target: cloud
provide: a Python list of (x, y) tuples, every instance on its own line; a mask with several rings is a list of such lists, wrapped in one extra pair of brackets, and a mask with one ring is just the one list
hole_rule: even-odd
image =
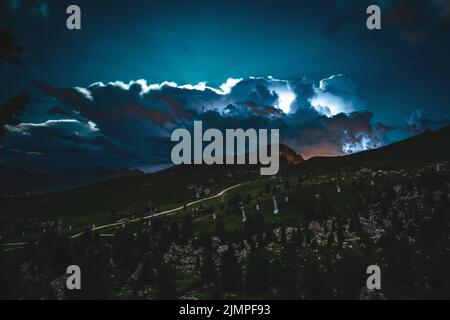
[[(40, 82), (34, 83), (44, 95), (44, 99), (34, 99), (31, 107), (21, 115), (21, 121), (8, 125), (1, 154), (7, 162), (28, 168), (34, 165), (33, 158), (19, 153), (11, 153), (12, 148), (41, 154), (39, 165), (44, 168), (101, 166), (141, 168), (170, 163), (170, 151), (173, 145), (170, 139), (171, 131), (180, 127), (191, 129), (194, 120), (202, 120), (205, 128), (225, 129), (230, 128), (279, 128), (282, 142), (292, 147), (306, 158), (314, 156), (335, 156), (375, 148), (390, 142), (386, 135), (396, 128), (375, 122), (373, 113), (363, 110), (363, 105), (357, 96), (355, 84), (344, 75), (339, 74), (328, 77), (317, 82), (304, 78), (282, 80), (271, 77), (261, 78), (229, 79), (217, 88), (209, 86), (206, 82), (179, 85), (173, 82), (150, 84), (143, 80), (126, 82), (118, 81), (107, 83), (97, 82), (87, 87), (59, 88)], [(411, 134), (417, 128), (431, 125), (429, 120), (416, 116), (409, 120), (408, 129)]]
[(419, 109), (412, 112), (411, 114), (406, 120), (405, 130), (413, 134), (419, 134), (424, 132), (428, 130), (434, 130), (450, 125), (450, 119), (432, 120), (434, 119), (429, 118), (425, 110)]
[(446, 0), (399, 0), (394, 2), (386, 8), (386, 21), (387, 25), (396, 29), (402, 39), (413, 42), (421, 42), (433, 36), (444, 34), (450, 27), (450, 1)]
[(0, 105), (0, 143), (2, 139), (5, 132), (5, 127), (11, 125), (17, 125), (20, 121), (20, 116), (22, 112), (26, 109), (30, 102), (30, 98), (26, 95), (21, 95), (11, 99), (7, 101), (2, 105)]
[(29, 131), (38, 128), (62, 128), (68, 131), (75, 131), (78, 136), (82, 135), (86, 132), (95, 132), (99, 130), (94, 123), (90, 121), (83, 123), (77, 120), (73, 119), (58, 119), (56, 120), (48, 120), (42, 123), (20, 123), (19, 125), (15, 126), (6, 125), (7, 130), (24, 134), (30, 134)]
[(30, 10), (31, 13), (36, 16), (44, 19), (48, 19), (50, 15), (50, 13), (49, 4), (44, 0), (37, 0), (34, 2), (35, 3), (31, 5)]
[(354, 111), (361, 108), (361, 103), (356, 96), (356, 87), (353, 82), (342, 74), (334, 75), (320, 81), (319, 86), (314, 88), (314, 95), (308, 100), (316, 110), (329, 116), (333, 116), (342, 112), (347, 113)]
[(44, 19), (48, 19), (50, 16), (50, 10), (49, 3), (45, 0), (6, 0), (6, 8), (14, 13), (27, 13), (39, 18)]
[(382, 28), (394, 31), (400, 39), (405, 41), (419, 43), (427, 40), (433, 37), (446, 37), (450, 27), (450, 0), (386, 0), (378, 1), (364, 0), (362, 1), (338, 1), (334, 3), (335, 11), (340, 13), (336, 18), (331, 20), (329, 24), (325, 27), (325, 33), (331, 36), (343, 35), (348, 31), (357, 27), (353, 24), (361, 22), (352, 18), (359, 16), (370, 4), (375, 4), (380, 6), (382, 14)]
[[(342, 113), (332, 116), (319, 115), (315, 117), (309, 116), (310, 120), (296, 125), (291, 123), (284, 129), (288, 131), (285, 135), (285, 142), (290, 145), (294, 145), (306, 159), (315, 156), (333, 156), (351, 153), (379, 147), (389, 142), (386, 133), (392, 129), (382, 124), (373, 122), (373, 113), (366, 111), (357, 111), (359, 112)], [(301, 114), (296, 116), (301, 118)]]

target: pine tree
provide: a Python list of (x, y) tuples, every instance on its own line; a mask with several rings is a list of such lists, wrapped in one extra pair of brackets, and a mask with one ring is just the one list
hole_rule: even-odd
[(163, 300), (173, 300), (177, 298), (176, 290), (174, 282), (175, 278), (175, 270), (170, 263), (163, 263), (158, 271), (156, 279), (156, 299)]
[(211, 299), (216, 300), (222, 300), (223, 298), (223, 292), (222, 283), (219, 276), (216, 276), (215, 279)]
[(332, 208), (328, 197), (326, 196), (324, 196), (321, 200), (321, 206), (320, 204), (321, 214), (321, 219), (325, 219), (333, 215)]
[(303, 233), (301, 229), (302, 228), (297, 228), (293, 236), (293, 242), (296, 246), (301, 247), (303, 246), (304, 238)]
[(145, 254), (149, 251), (151, 244), (150, 237), (148, 231), (145, 229), (138, 233), (137, 240), (137, 242), (138, 250), (141, 255)]
[(284, 269), (280, 260), (280, 259), (277, 258), (272, 261), (270, 271), (271, 271), (271, 275), (272, 285), (280, 294), (281, 291), (281, 287), (283, 282), (283, 278), (285, 275)]
[(173, 242), (177, 243), (179, 239), (180, 233), (180, 229), (178, 223), (177, 223), (174, 221), (173, 221), (170, 226), (170, 230), (169, 235), (170, 241)]
[(293, 299), (297, 298), (297, 289), (298, 269), (298, 261), (294, 246), (289, 244), (283, 248), (281, 258), (282, 263), (283, 267), (283, 271), (280, 285), (280, 290), (283, 295), (285, 299)]
[(439, 299), (450, 299), (450, 274), (448, 271), (448, 267), (450, 264), (450, 254), (448, 250), (445, 250), (439, 253), (436, 253), (432, 260), (432, 266), (428, 277), (430, 280), (430, 284), (432, 288), (434, 297), (432, 298)]
[(226, 232), (225, 225), (222, 218), (219, 218), (215, 225), (214, 226), (213, 230), (213, 234), (219, 238), (219, 239), (224, 240), (226, 237)]
[(192, 237), (193, 235), (193, 219), (191, 214), (185, 214), (183, 217), (181, 225), (181, 235), (183, 239), (184, 240), (185, 240)]
[(290, 184), (289, 179), (286, 179), (284, 183), (284, 187), (286, 190), (290, 188)]
[(170, 231), (168, 227), (164, 226), (161, 231), (160, 246), (163, 250), (167, 250), (169, 247), (171, 243), (170, 235)]
[(202, 279), (208, 281), (212, 281), (215, 279), (216, 273), (216, 267), (215, 262), (213, 256), (212, 249), (207, 247), (206, 249), (205, 247), (204, 257), (201, 269), (201, 275)]
[(334, 237), (334, 233), (332, 232), (330, 232), (328, 237), (327, 240), (327, 244), (330, 248), (334, 242), (335, 238)]
[(248, 240), (250, 240), (252, 236), (256, 233), (254, 221), (252, 216), (250, 215), (249, 215), (244, 223), (243, 232), (243, 237)]
[(255, 232), (256, 234), (260, 234), (264, 232), (265, 226), (264, 217), (260, 210), (259, 212), (258, 211), (254, 216), (254, 226)]
[(305, 219), (306, 225), (310, 225), (309, 224), (315, 217), (315, 206), (314, 199), (309, 197), (305, 204), (304, 215), (305, 213)]
[(264, 237), (262, 233), (258, 233), (256, 237), (256, 243), (258, 247), (262, 247), (266, 246), (266, 243)]
[[(85, 251), (88, 246), (92, 245), (92, 232), (90, 228), (85, 228), (84, 232), (83, 233), (80, 238), (80, 242), (82, 246), (82, 249), (83, 247)], [(47, 235), (49, 234), (48, 232)]]
[(139, 282), (140, 282), (142, 286), (148, 285), (153, 283), (155, 279), (155, 273), (153, 260), (151, 255), (147, 253), (144, 257), (142, 265), (142, 270), (140, 276)]
[(265, 234), (264, 241), (266, 245), (267, 245), (273, 242), (273, 230), (271, 228), (267, 228)]
[(19, 276), (20, 270), (20, 265), (15, 256), (11, 255), (6, 255), (3, 251), (3, 246), (0, 240), (0, 299), (4, 300), (17, 299), (19, 298), (19, 294), (20, 286), (19, 288), (20, 280)]
[(320, 271), (319, 268), (319, 264), (315, 261), (308, 261), (305, 266), (304, 271), (304, 282), (303, 286), (306, 293), (306, 297), (309, 299), (330, 299), (332, 294), (332, 289), (329, 282), (328, 274)]
[(156, 236), (160, 232), (164, 225), (162, 219), (158, 218), (152, 220), (151, 228), (151, 232), (152, 236)]
[(206, 250), (212, 250), (212, 246), (211, 235), (210, 233), (206, 231), (202, 231), (199, 236), (198, 243), (199, 246), (204, 248), (206, 252)]
[(238, 263), (233, 246), (230, 243), (227, 250), (222, 254), (221, 259), (221, 266), (220, 270), (223, 289), (227, 291), (238, 291), (241, 287), (241, 269)]
[(286, 244), (287, 240), (286, 227), (285, 228), (284, 226), (280, 228), (280, 241), (282, 244)]
[(264, 251), (259, 248), (253, 250), (250, 254), (248, 260), (248, 264), (247, 271), (245, 277), (245, 284), (246, 290), (248, 294), (263, 294), (267, 293), (270, 287), (270, 273), (269, 264), (264, 255)]

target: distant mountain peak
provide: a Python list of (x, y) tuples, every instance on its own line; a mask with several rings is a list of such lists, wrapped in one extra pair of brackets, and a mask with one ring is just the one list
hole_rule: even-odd
[(302, 156), (294, 150), (288, 146), (284, 144), (280, 144), (279, 146), (279, 150), (280, 158), (285, 161), (290, 165), (296, 165), (302, 163), (304, 160)]

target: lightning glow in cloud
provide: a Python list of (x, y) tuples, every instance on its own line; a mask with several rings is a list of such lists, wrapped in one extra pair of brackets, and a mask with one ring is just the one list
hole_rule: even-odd
[(285, 113), (289, 113), (291, 110), (291, 105), (293, 101), (294, 101), (296, 97), (295, 93), (289, 90), (278, 90), (280, 91), (276, 91), (278, 95), (278, 107)]
[(196, 84), (191, 84), (179, 85), (175, 82), (167, 81), (159, 83), (148, 84), (145, 79), (133, 80), (127, 83), (120, 81), (116, 81), (110, 82), (106, 84), (102, 82), (96, 82), (90, 85), (88, 89), (84, 88), (76, 87), (76, 91), (77, 90), (88, 98), (92, 97), (89, 88), (98, 87), (105, 87), (109, 85), (119, 87), (125, 90), (129, 90), (131, 86), (138, 84), (141, 88), (140, 96), (142, 96), (146, 94), (151, 91), (155, 91), (160, 90), (165, 87), (177, 88), (181, 89), (203, 91), (209, 90), (217, 94), (221, 95), (225, 95), (229, 94), (234, 86), (240, 82), (242, 78), (238, 79), (228, 78), (226, 82), (220, 85), (218, 89), (207, 85), (207, 82), (200, 82)]

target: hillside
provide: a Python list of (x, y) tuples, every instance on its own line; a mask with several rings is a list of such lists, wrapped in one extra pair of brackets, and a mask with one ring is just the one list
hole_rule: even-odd
[[(9, 281), (38, 279), (45, 290), (25, 294), (23, 297), (53, 298), (52, 282), (59, 280), (69, 261), (83, 261), (82, 269), (93, 277), (85, 284), (90, 290), (80, 292), (80, 298), (156, 299), (164, 287), (173, 287), (172, 297), (207, 299), (219, 293), (223, 299), (384, 299), (450, 298), (450, 282), (435, 275), (445, 274), (449, 264), (450, 231), (448, 150), (444, 148), (448, 134), (447, 129), (429, 133), (386, 147), (344, 157), (312, 159), (298, 164), (286, 165), (295, 154), (290, 148), (279, 175), (275, 177), (261, 177), (257, 166), (177, 166), (151, 175), (116, 179), (64, 192), (34, 197), (1, 200), (0, 230), (5, 249), (14, 263), (12, 270), (21, 270), (20, 265), (24, 263), (35, 265)], [(366, 267), (375, 263), (382, 268), (384, 282), (381, 290), (368, 293), (366, 285)], [(223, 287), (214, 281), (216, 272), (220, 272)], [(157, 278), (165, 272), (170, 272), (172, 279)], [(435, 162), (448, 162), (436, 170)], [(318, 172), (334, 168), (339, 169), (328, 173)], [(67, 297), (73, 298), (73, 293), (66, 291)]]
[[(34, 195), (24, 198), (6, 198), (0, 201), (3, 211), (3, 215), (47, 216), (64, 215), (106, 214), (114, 210), (121, 213), (130, 212), (141, 212), (151, 202), (158, 206), (176, 203), (177, 204), (185, 202), (198, 196), (195, 189), (203, 190), (199, 196), (203, 196), (206, 188), (208, 194), (247, 179), (251, 180), (259, 177), (259, 171), (258, 166), (246, 165), (223, 165), (209, 166), (205, 165), (185, 166), (181, 165), (173, 167), (154, 173), (145, 175), (141, 174), (129, 174), (122, 177), (105, 180), (65, 191), (41, 195)], [(301, 163), (304, 159), (292, 149), (284, 145), (280, 145), (280, 162), (282, 166), (289, 166)], [(41, 184), (45, 183), (45, 176), (27, 175), (19, 171), (12, 171), (6, 181), (11, 180), (10, 184), (14, 185), (14, 181), (23, 179), (40, 181)], [(70, 183), (71, 175), (59, 176), (59, 180), (66, 180), (66, 183)], [(8, 188), (8, 184), (4, 183), (3, 188)], [(95, 179), (94, 175), (91, 179)]]
[(301, 171), (328, 172), (332, 172), (344, 169), (354, 169), (359, 167), (378, 168), (402, 168), (413, 167), (417, 165), (431, 163), (437, 163), (445, 161), (450, 161), (450, 126), (434, 131), (430, 131), (377, 149), (369, 150), (349, 155), (337, 157), (314, 157), (306, 161), (300, 167)]
[[(2, 217), (28, 217), (85, 216), (108, 215), (113, 211), (123, 214), (127, 214), (143, 212), (150, 203), (159, 207), (178, 205), (205, 195), (216, 192), (237, 183), (249, 180), (261, 179), (257, 166), (226, 165), (222, 166), (217, 166), (195, 165), (197, 166), (177, 166), (152, 174), (123, 177), (100, 182), (66, 191), (43, 195), (24, 198), (8, 198), (0, 199), (0, 203), (2, 210)], [(419, 164), (446, 161), (450, 160), (450, 150), (448, 146), (450, 139), (450, 126), (436, 131), (425, 133), (387, 146), (350, 155), (338, 157), (318, 157), (304, 161), (302, 157), (289, 147), (281, 145), (280, 150), (282, 170), (289, 171), (291, 175), (299, 175), (357, 169), (362, 167), (375, 168), (404, 168), (413, 167)]]
[(52, 172), (32, 172), (18, 169), (10, 166), (0, 165), (0, 196), (19, 196), (34, 195), (59, 191), (66, 190), (102, 181), (121, 177), (145, 175), (142, 171), (136, 170), (120, 169), (95, 168), (88, 170), (72, 170)]

